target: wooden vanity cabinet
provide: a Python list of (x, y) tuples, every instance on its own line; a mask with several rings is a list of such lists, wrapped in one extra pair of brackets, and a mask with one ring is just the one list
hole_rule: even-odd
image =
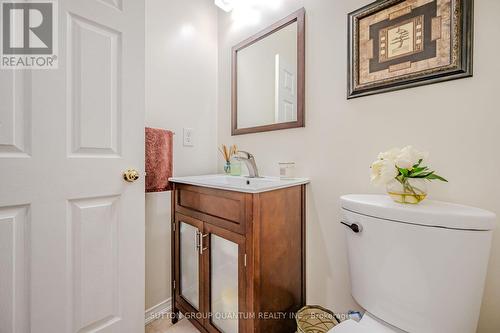
[(252, 332), (273, 333), (288, 333), (295, 332), (296, 327), (293, 315), (305, 304), (305, 184), (256, 194), (222, 190), (176, 183), (172, 198), (172, 282), (173, 310), (175, 314), (182, 313), (202, 332), (215, 333), (248, 333)]

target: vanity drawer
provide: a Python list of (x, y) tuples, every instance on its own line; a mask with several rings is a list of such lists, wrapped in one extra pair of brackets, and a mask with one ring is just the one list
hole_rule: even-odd
[(251, 220), (252, 208), (252, 196), (251, 194), (220, 190), (200, 187), (188, 185), (176, 184), (175, 210), (178, 212), (226, 229), (232, 231), (244, 234), (246, 229), (246, 223), (247, 219)]

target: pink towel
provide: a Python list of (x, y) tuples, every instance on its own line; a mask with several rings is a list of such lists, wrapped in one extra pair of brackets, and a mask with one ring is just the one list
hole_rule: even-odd
[(173, 167), (173, 132), (168, 130), (149, 128), (146, 127), (145, 131), (146, 143), (146, 192), (159, 192), (172, 190), (171, 183), (167, 180), (172, 177)]

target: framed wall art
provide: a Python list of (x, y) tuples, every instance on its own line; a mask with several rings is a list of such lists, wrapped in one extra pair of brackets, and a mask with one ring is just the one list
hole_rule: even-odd
[(473, 36), (473, 0), (379, 0), (349, 14), (348, 98), (353, 98), (449, 80), (472, 76)]

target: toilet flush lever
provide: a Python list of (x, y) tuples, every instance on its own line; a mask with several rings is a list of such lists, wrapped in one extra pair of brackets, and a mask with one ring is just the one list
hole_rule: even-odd
[(341, 221), (341, 225), (342, 224), (350, 228), (354, 233), (358, 233), (362, 231), (362, 227), (360, 225), (353, 223), (354, 224), (349, 224), (345, 222)]

